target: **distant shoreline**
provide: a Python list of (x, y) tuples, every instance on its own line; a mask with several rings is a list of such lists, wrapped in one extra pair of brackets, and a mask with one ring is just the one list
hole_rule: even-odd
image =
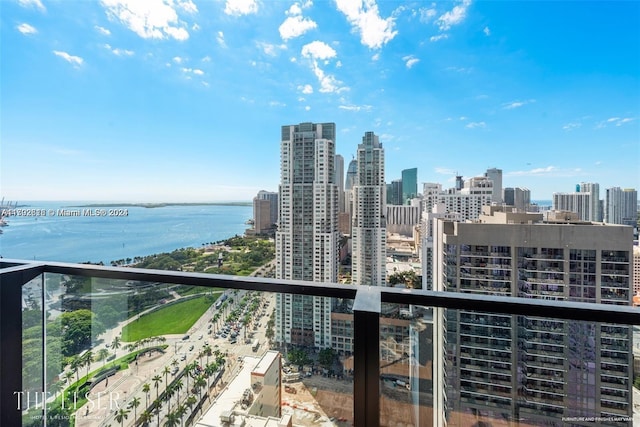
[(158, 208), (172, 206), (252, 206), (252, 202), (189, 202), (185, 203), (105, 203), (93, 204), (75, 205), (71, 205), (68, 207), (85, 208), (119, 207), (133, 207), (154, 208)]

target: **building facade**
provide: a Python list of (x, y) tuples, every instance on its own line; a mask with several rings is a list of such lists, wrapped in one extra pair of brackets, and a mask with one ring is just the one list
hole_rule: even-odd
[(253, 404), (247, 413), (260, 417), (270, 417), (281, 418), (281, 411), (282, 398), (281, 393), (281, 356), (279, 352), (275, 351), (267, 351), (259, 361), (255, 368), (251, 371), (251, 387), (252, 391), (255, 396)]
[[(444, 354), (438, 354), (434, 368), (434, 407), (444, 408), (433, 417), (441, 424), (462, 425), (457, 414), (473, 413), (480, 419), (524, 420), (533, 425), (562, 426), (562, 417), (604, 417), (598, 425), (631, 425), (631, 423), (607, 422), (618, 417), (631, 417), (633, 412), (632, 387), (632, 330), (624, 325), (583, 322), (569, 322), (553, 318), (553, 313), (541, 313), (541, 317), (504, 315), (456, 310), (436, 310), (434, 316), (440, 324), (434, 348), (443, 348)], [(436, 290), (490, 295), (627, 305), (631, 303), (632, 228), (623, 226), (612, 226), (572, 220), (564, 221), (560, 215), (557, 222), (542, 222), (542, 214), (520, 213), (497, 207), (487, 207), (479, 222), (473, 224), (438, 220), (434, 237), (434, 277)], [(575, 421), (572, 425), (592, 425), (587, 422)]]
[(530, 189), (515, 187), (516, 188), (508, 187), (503, 190), (503, 200), (504, 204), (510, 206), (514, 206), (517, 210), (521, 211), (526, 212), (530, 211), (531, 203)]
[[(338, 226), (338, 187), (335, 183), (335, 123), (302, 123), (300, 125), (282, 126), (281, 153), (281, 168), (279, 225), (276, 234), (276, 278), (320, 282), (337, 282), (339, 237)], [(331, 302), (329, 298), (278, 294), (276, 298), (275, 341), (281, 343), (325, 348), (331, 346)]]
[(366, 132), (357, 150), (357, 179), (353, 189), (352, 242), (352, 284), (374, 286), (384, 286), (386, 282), (386, 272), (385, 268), (386, 256), (386, 188), (384, 174), (384, 151), (377, 135), (372, 132)]
[(504, 202), (503, 201), (502, 173), (503, 171), (500, 169), (494, 168), (490, 168), (485, 172), (485, 176), (492, 181), (493, 185), (492, 202), (496, 204), (500, 204)]
[(402, 194), (401, 205), (409, 204), (410, 200), (418, 196), (417, 185), (417, 168), (408, 169), (402, 170)]
[(633, 189), (622, 189), (618, 187), (615, 187), (606, 189), (604, 218), (604, 222), (611, 224), (621, 224), (636, 227), (637, 225), (638, 209), (637, 190)]

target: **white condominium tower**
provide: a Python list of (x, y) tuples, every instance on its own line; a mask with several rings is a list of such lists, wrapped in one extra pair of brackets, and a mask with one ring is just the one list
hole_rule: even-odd
[[(336, 282), (338, 270), (338, 188), (335, 182), (335, 123), (302, 123), (298, 125), (283, 126), (281, 138), (281, 169), (279, 222), (276, 234), (276, 278), (320, 282)], [(278, 343), (311, 346), (325, 348), (331, 346), (331, 298), (284, 294), (276, 294), (276, 322), (275, 339)]]
[(372, 132), (366, 132), (362, 139), (362, 143), (358, 145), (357, 158), (357, 177), (353, 188), (352, 231), (352, 284), (374, 286), (384, 286), (386, 281), (385, 263), (386, 259), (386, 223), (385, 218), (386, 206), (386, 188), (384, 174), (384, 150), (377, 136)]

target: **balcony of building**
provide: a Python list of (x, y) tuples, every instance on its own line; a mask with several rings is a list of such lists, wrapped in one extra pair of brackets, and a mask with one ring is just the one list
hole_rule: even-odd
[[(321, 425), (378, 427), (387, 425), (426, 426), (463, 426), (486, 422), (494, 426), (537, 425), (544, 419), (562, 423), (562, 417), (582, 409), (569, 407), (559, 398), (558, 375), (567, 374), (555, 338), (566, 336), (565, 322), (594, 325), (590, 330), (603, 332), (603, 344), (611, 357), (603, 357), (596, 367), (603, 386), (593, 417), (612, 414), (630, 417), (632, 372), (628, 362), (618, 357), (616, 336), (629, 340), (629, 325), (640, 325), (640, 313), (632, 307), (389, 288), (357, 287), (346, 285), (73, 264), (3, 260), (0, 264), (0, 426), (54, 425), (55, 416), (62, 416), (80, 426), (101, 425), (165, 425), (187, 394), (184, 388), (176, 394), (169, 385), (188, 382), (191, 394), (198, 401), (181, 416), (185, 425), (204, 426), (207, 414), (223, 400), (248, 363), (268, 349), (278, 350), (289, 366), (275, 383), (282, 397), (281, 413), (292, 414), (293, 423), (309, 416)], [(263, 330), (278, 295), (292, 295), (296, 299), (284, 308), (306, 307), (303, 296), (329, 298), (344, 321), (340, 321), (341, 334), (353, 340), (353, 351), (336, 351), (330, 363), (319, 361), (320, 346), (314, 345), (336, 320), (327, 315), (322, 304), (312, 304), (300, 314), (311, 319), (308, 330), (294, 328), (291, 317), (281, 316), (281, 330), (268, 340)], [(144, 343), (133, 338), (117, 350), (112, 344), (116, 329), (141, 321), (148, 315), (176, 305), (183, 300), (205, 304), (188, 334), (167, 334)], [(87, 342), (65, 343), (78, 349), (77, 354), (113, 354), (115, 361), (123, 361), (113, 376), (102, 368), (111, 362), (109, 356), (74, 370), (67, 362), (74, 358), (60, 350), (60, 319), (77, 308), (87, 309), (90, 333)], [(61, 413), (54, 400), (81, 383), (86, 388), (91, 379), (95, 388), (88, 390), (121, 391), (111, 397), (119, 410), (106, 410), (95, 424), (91, 424), (99, 403), (85, 401)], [(230, 412), (249, 421), (251, 382), (247, 380)], [(529, 349), (510, 345), (504, 330), (521, 324), (527, 327)], [(309, 355), (309, 363), (291, 363), (292, 353), (303, 351)], [(238, 318), (221, 322), (219, 314), (243, 312), (249, 323)], [(231, 338), (214, 338), (225, 330), (238, 332), (237, 343), (231, 344)], [(518, 385), (516, 376), (526, 368), (527, 387)], [(145, 374), (146, 367), (165, 358), (167, 363)], [(276, 335), (300, 342), (289, 346), (274, 339)], [(216, 366), (210, 360), (207, 348), (220, 357)], [(240, 311), (242, 304), (257, 302), (253, 310)], [(223, 295), (228, 296), (226, 309), (216, 302)], [(543, 327), (547, 327), (552, 339), (544, 343)], [(140, 389), (144, 383), (152, 385), (147, 394)], [(120, 409), (127, 411), (128, 417), (116, 418)], [(104, 310), (113, 303), (118, 310)], [(140, 384), (126, 382), (137, 377)], [(150, 419), (140, 418), (148, 411)]]

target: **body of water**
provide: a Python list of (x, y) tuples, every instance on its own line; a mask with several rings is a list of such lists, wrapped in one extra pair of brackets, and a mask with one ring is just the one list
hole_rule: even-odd
[[(187, 247), (202, 247), (203, 243), (215, 242), (237, 235), (242, 235), (248, 226), (244, 223), (252, 217), (252, 206), (202, 205), (183, 205), (148, 208), (144, 207), (106, 207), (78, 208), (81, 203), (49, 202), (24, 202), (20, 209), (31, 209), (30, 216), (12, 216), (5, 218), (8, 226), (2, 227), (0, 238), (0, 255), (5, 258), (32, 260), (72, 262), (102, 262), (108, 265), (110, 261), (154, 254)], [(59, 208), (72, 212), (80, 211), (80, 216), (62, 216)], [(84, 209), (90, 209), (98, 216), (88, 216)]]

